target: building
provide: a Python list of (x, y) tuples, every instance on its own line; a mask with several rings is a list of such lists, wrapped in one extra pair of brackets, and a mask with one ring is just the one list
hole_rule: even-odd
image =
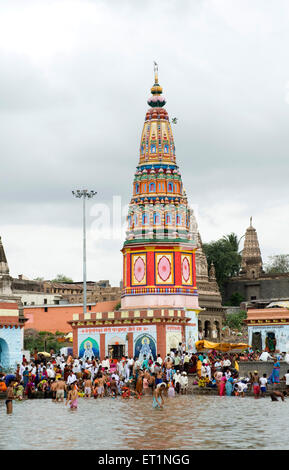
[(248, 335), (249, 343), (255, 350), (262, 350), (266, 349), (270, 352), (289, 352), (289, 307), (268, 307), (270, 308), (256, 309), (248, 309), (246, 322), (248, 326)]
[(23, 348), (23, 334), (25, 319), (23, 312), (20, 307), (21, 303), (20, 298), (13, 296), (12, 289), (12, 279), (9, 273), (9, 268), (6, 257), (1, 238), (0, 236), (0, 363), (1, 369), (7, 370), (15, 368), (16, 364), (21, 361)]
[[(25, 317), (27, 320), (25, 324), (25, 330), (30, 329), (34, 329), (38, 331), (48, 331), (52, 333), (58, 332), (67, 333), (71, 332), (71, 327), (68, 323), (74, 315), (79, 315), (83, 310), (83, 303), (77, 304), (64, 304), (56, 305), (52, 304), (42, 305), (36, 305), (24, 306), (23, 310)], [(87, 304), (88, 312), (97, 314), (98, 316), (105, 312), (113, 310), (116, 306), (116, 301), (106, 301), (108, 302), (90, 303)]]
[[(44, 291), (48, 294), (53, 295), (57, 295), (61, 296), (61, 299), (69, 303), (79, 303), (83, 302), (83, 282), (77, 282), (65, 283), (49, 281), (44, 281), (43, 284)], [(109, 280), (101, 280), (96, 282), (92, 281), (87, 281), (87, 302), (93, 303), (98, 302), (113, 301), (120, 302), (121, 296), (121, 287), (111, 287)]]
[(252, 225), (252, 218), (250, 219), (250, 225), (247, 229), (245, 235), (244, 247), (242, 254), (241, 270), (239, 275), (228, 280), (225, 286), (225, 295), (224, 299), (225, 303), (229, 301), (232, 296), (237, 293), (242, 297), (245, 303), (249, 306), (259, 305), (264, 307), (274, 300), (289, 299), (289, 273), (279, 274), (266, 274), (263, 269), (263, 265), (259, 243), (256, 229)]
[(179, 169), (176, 163), (174, 140), (168, 114), (164, 107), (166, 103), (158, 79), (158, 71), (156, 66), (155, 71), (155, 82), (151, 90), (152, 94), (148, 101), (149, 108), (146, 114), (140, 144), (140, 156), (133, 183), (133, 193), (128, 212), (126, 239), (122, 248), (123, 258), (123, 287), (121, 295), (121, 307), (119, 311), (105, 312), (98, 315), (90, 312), (75, 315), (70, 323), (73, 330), (74, 354), (88, 357), (110, 355), (117, 357), (126, 354), (143, 357), (144, 354), (155, 356), (158, 352), (163, 356), (180, 343), (186, 343), (188, 350), (193, 350), (195, 342), (198, 338), (197, 315), (200, 311), (196, 281), (196, 255), (198, 231), (193, 211), (189, 208)]
[[(31, 280), (20, 274), (17, 278), (11, 278), (11, 288), (13, 293), (21, 298), (21, 300), (24, 306), (35, 305), (35, 306), (44, 305), (56, 305), (70, 303), (72, 304), (83, 303), (83, 282), (58, 282), (47, 280)], [(93, 281), (87, 281), (87, 301), (91, 303), (110, 301), (120, 302), (121, 296), (121, 287), (112, 287), (107, 279), (95, 282)]]

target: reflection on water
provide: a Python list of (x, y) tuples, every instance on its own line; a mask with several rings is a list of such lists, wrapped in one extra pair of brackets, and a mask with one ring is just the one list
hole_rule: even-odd
[(0, 400), (0, 449), (165, 449), (289, 449), (289, 428), (287, 424), (289, 413), (289, 398), (284, 402), (271, 402), (270, 398), (256, 400), (252, 398), (193, 396), (189, 395), (166, 399), (164, 410), (153, 410), (151, 398), (147, 397), (140, 400), (102, 399), (104, 400), (80, 399), (78, 410), (73, 412), (66, 408), (63, 403), (54, 403), (50, 400), (31, 400), (13, 403), (13, 415), (6, 415), (5, 401)]

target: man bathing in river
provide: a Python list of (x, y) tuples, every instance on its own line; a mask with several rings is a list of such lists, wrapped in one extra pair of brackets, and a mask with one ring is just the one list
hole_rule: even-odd
[(91, 396), (92, 386), (92, 382), (90, 378), (89, 377), (86, 381), (85, 379), (84, 385), (84, 389), (85, 397), (90, 398)]
[(59, 378), (56, 383), (56, 402), (60, 400), (62, 403), (64, 400), (64, 394), (66, 387), (65, 381), (61, 378)]
[(14, 384), (11, 380), (7, 388), (7, 392), (6, 406), (7, 414), (12, 414), (13, 408), (12, 401), (14, 398)]
[(164, 402), (163, 395), (164, 391), (165, 391), (167, 386), (166, 385), (163, 381), (162, 383), (159, 383), (153, 393), (153, 407), (157, 409), (163, 409)]
[(66, 402), (66, 406), (69, 402), (70, 406), (70, 409), (73, 410), (77, 409), (78, 403), (78, 393), (76, 385), (69, 386), (69, 388)]
[(278, 401), (279, 396), (283, 402), (286, 395), (287, 397), (287, 394), (285, 390), (283, 393), (279, 391), (274, 391), (270, 393), (271, 400), (274, 401)]

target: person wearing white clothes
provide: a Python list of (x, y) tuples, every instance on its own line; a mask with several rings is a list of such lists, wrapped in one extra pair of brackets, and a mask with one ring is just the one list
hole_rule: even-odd
[(73, 364), (72, 370), (74, 374), (81, 373), (81, 366), (79, 362), (79, 361), (75, 362)]
[(262, 398), (263, 397), (265, 397), (265, 394), (268, 381), (267, 380), (267, 374), (263, 374), (263, 376), (259, 378), (260, 388)]
[(104, 370), (106, 367), (109, 372), (110, 368), (110, 364), (108, 356), (106, 356), (104, 360), (102, 362), (102, 367)]
[(179, 370), (177, 370), (173, 377), (173, 379), (176, 391), (178, 392), (176, 393), (179, 393), (181, 388), (181, 375)]
[(67, 380), (66, 384), (69, 385), (73, 384), (77, 379), (75, 374), (72, 373), (74, 372), (70, 372), (67, 378)]
[(211, 368), (210, 364), (207, 363), (205, 367), (206, 367), (206, 374), (209, 378), (210, 381), (211, 379)]
[(130, 376), (130, 371), (131, 373), (130, 368), (128, 362), (129, 361), (125, 361), (124, 370), (125, 382), (127, 382), (129, 380)]
[(259, 359), (259, 360), (264, 361), (268, 361), (268, 359), (274, 359), (267, 351), (263, 351), (260, 356)]
[(187, 393), (188, 383), (188, 379), (187, 374), (184, 370), (184, 372), (182, 372), (180, 382), (181, 388), (181, 392), (182, 394), (186, 394)]
[(53, 365), (49, 363), (47, 369), (47, 377), (50, 378), (55, 378), (56, 375), (55, 372)]
[(227, 380), (231, 377), (231, 373), (228, 369), (225, 373), (226, 380)]
[(231, 361), (229, 359), (225, 359), (223, 362), (223, 366), (226, 367), (230, 367), (231, 365)]
[(157, 361), (160, 365), (161, 366), (163, 362), (162, 358), (161, 358), (160, 354), (158, 354)]
[(22, 364), (20, 366), (20, 370), (21, 380), (23, 380), (23, 373), (25, 369), (25, 366), (22, 361)]
[(287, 373), (284, 375), (286, 386), (287, 391), (289, 388), (289, 370), (287, 370)]

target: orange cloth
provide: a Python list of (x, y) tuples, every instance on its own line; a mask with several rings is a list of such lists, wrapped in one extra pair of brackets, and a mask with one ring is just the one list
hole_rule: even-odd
[(5, 383), (6, 382), (2, 382), (1, 380), (0, 385), (0, 392), (5, 392), (7, 391), (7, 387)]
[(195, 344), (198, 351), (205, 349), (213, 349), (225, 352), (235, 349), (245, 349), (249, 348), (249, 345), (245, 343), (218, 343), (210, 342), (206, 340), (201, 340), (203, 341), (197, 341)]

